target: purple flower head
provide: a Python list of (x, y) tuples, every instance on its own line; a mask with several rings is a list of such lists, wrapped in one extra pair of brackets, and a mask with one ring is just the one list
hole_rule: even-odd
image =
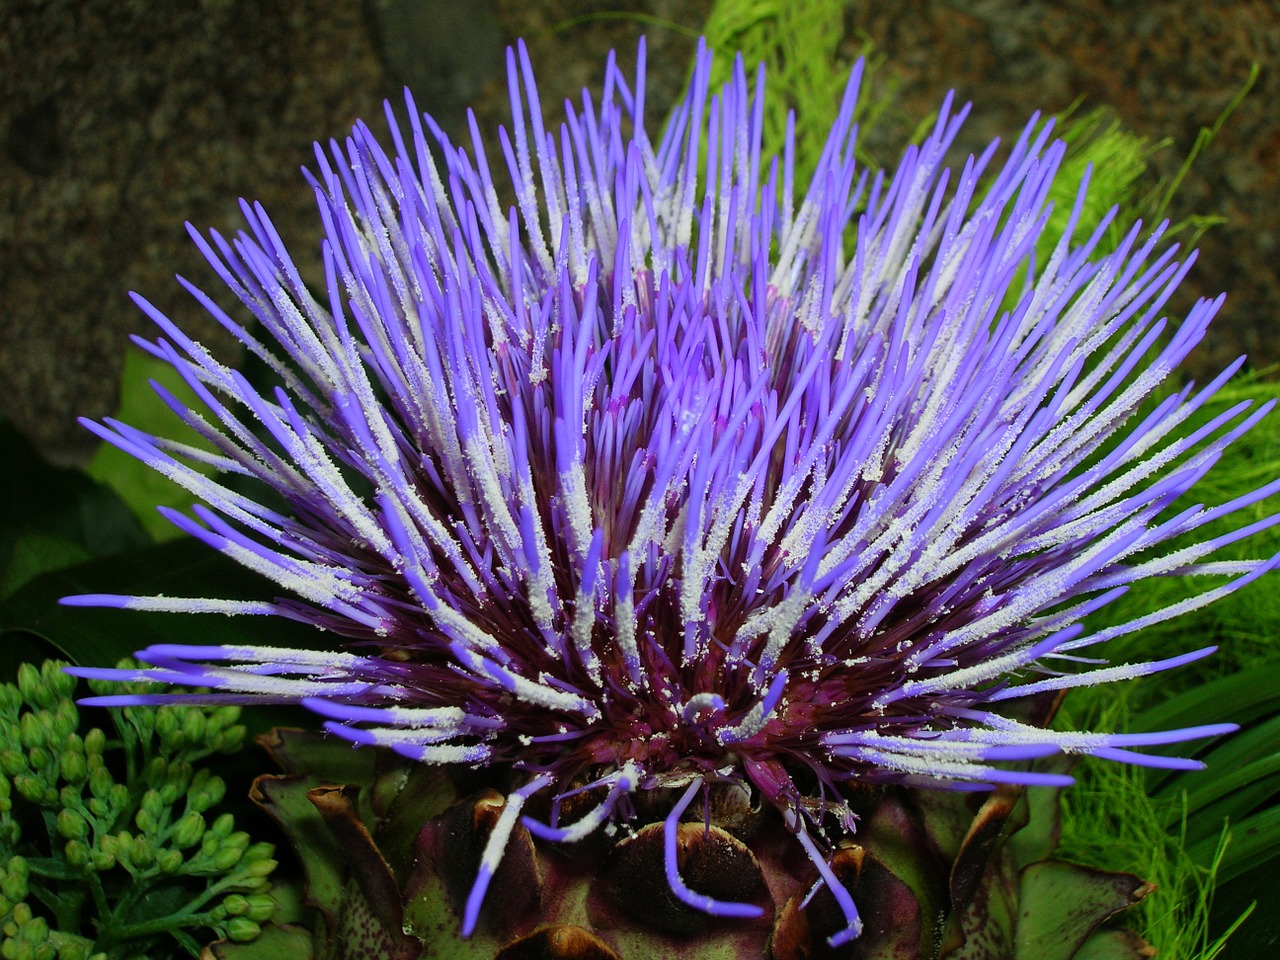
[[(1174, 328), (1159, 313), (1191, 264), (1134, 227), (1111, 254), (1096, 253), (1108, 221), (1085, 237), (1074, 234), (1086, 187), (1051, 257), (1036, 259), (1064, 146), (1034, 118), (996, 169), (994, 144), (955, 176), (941, 165), (965, 112), (944, 103), (932, 133), (887, 176), (854, 164), (856, 68), (811, 185), (795, 183), (790, 139), (781, 159), (761, 156), (763, 74), (751, 86), (740, 60), (726, 88), (709, 93), (710, 55), (700, 49), (689, 92), (656, 143), (646, 134), (643, 50), (633, 83), (610, 60), (599, 104), (587, 93), (558, 129), (546, 129), (524, 47), (508, 55), (514, 123), (499, 135), (517, 204), (504, 207), (473, 120), (469, 153), (413, 108), (407, 136), (387, 111), (395, 150), (386, 153), (363, 123), (315, 156), (326, 287), (309, 291), (260, 206), (244, 204), (247, 233), (192, 238), (267, 336), (258, 339), (185, 280), (199, 302), (277, 374), (280, 386), (263, 394), (137, 297), (164, 336), (142, 348), (173, 365), (200, 398), (202, 411), (170, 403), (216, 452), (199, 452), (111, 420), (87, 427), (199, 496), (193, 515), (167, 514), (181, 529), (280, 585), (274, 602), (84, 595), (67, 602), (152, 610), (286, 616), (333, 635), (314, 650), (160, 645), (141, 652), (144, 671), (76, 669), (77, 676), (213, 687), (205, 701), (306, 704), (337, 735), (434, 764), (502, 765), (518, 779), (489, 841), (463, 923), (468, 932), (526, 800), (595, 788), (601, 803), (574, 823), (524, 821), (538, 837), (569, 842), (634, 816), (636, 793), (664, 789), (679, 798), (666, 821), (668, 882), (681, 901), (716, 915), (751, 916), (758, 907), (715, 901), (686, 887), (676, 867), (676, 822), (712, 783), (746, 784), (779, 810), (847, 915), (842, 942), (862, 928), (853, 902), (826, 864), (835, 820), (853, 829), (841, 792), (851, 781), (956, 787), (1070, 782), (1019, 762), (1063, 752), (1173, 768), (1196, 764), (1131, 749), (1224, 733), (1225, 725), (1139, 735), (1052, 731), (1008, 718), (1009, 700), (1145, 675), (1204, 657), (1212, 648), (1116, 666), (1097, 660), (1099, 644), (1212, 601), (1267, 572), (1277, 560), (1215, 563), (1205, 557), (1276, 518), (1165, 553), (1155, 548), (1279, 490), (1279, 481), (1223, 506), (1168, 510), (1266, 410), (1238, 405), (1193, 433), (1178, 430), (1240, 366), (1134, 415), (1199, 340), (1222, 300), (1202, 301)], [(1137, 580), (1193, 572), (1233, 578), (1185, 602), (1092, 634), (1082, 622)], [(236, 492), (242, 474), (277, 493), (272, 507)], [(161, 703), (181, 694), (92, 698), (96, 703)]]

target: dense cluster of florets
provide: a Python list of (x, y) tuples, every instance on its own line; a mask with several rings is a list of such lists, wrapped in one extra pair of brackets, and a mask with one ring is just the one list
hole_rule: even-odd
[[(594, 789), (600, 804), (574, 823), (526, 821), (537, 835), (567, 842), (630, 816), (636, 791), (676, 790), (667, 831), (711, 782), (744, 782), (779, 809), (847, 914), (846, 940), (860, 929), (855, 907), (825, 865), (844, 783), (869, 780), (960, 787), (1064, 781), (1019, 762), (1062, 751), (1147, 763), (1182, 764), (1128, 749), (1218, 733), (1219, 727), (1137, 736), (1049, 731), (1007, 718), (1005, 701), (1172, 668), (1210, 652), (1180, 653), (1160, 662), (1107, 666), (1088, 659), (1102, 642), (1204, 603), (1260, 575), (1271, 562), (1215, 564), (1203, 558), (1244, 531), (1161, 555), (1159, 546), (1272, 492), (1168, 515), (1169, 508), (1263, 412), (1235, 408), (1189, 436), (1177, 430), (1233, 372), (1133, 416), (1201, 337), (1220, 300), (1201, 302), (1172, 330), (1159, 313), (1190, 265), (1135, 226), (1111, 254), (1095, 252), (1107, 224), (1076, 237), (1076, 215), (1043, 263), (1034, 254), (1048, 218), (1046, 195), (1065, 148), (1034, 120), (995, 166), (995, 144), (953, 176), (942, 163), (963, 116), (944, 103), (932, 133), (887, 176), (854, 163), (856, 71), (811, 184), (796, 184), (790, 145), (777, 160), (761, 156), (763, 76), (751, 86), (742, 64), (723, 91), (709, 93), (710, 56), (700, 51), (689, 92), (656, 144), (646, 134), (644, 59), (632, 84), (610, 61), (599, 105), (587, 94), (557, 130), (547, 129), (524, 50), (509, 57), (514, 123), (499, 139), (517, 203), (504, 208), (473, 122), (470, 154), (414, 109), (406, 138), (388, 110), (395, 150), (385, 153), (365, 126), (315, 154), (326, 283), (318, 297), (308, 290), (261, 207), (243, 206), (249, 229), (235, 239), (192, 237), (266, 335), (264, 343), (187, 281), (191, 293), (279, 377), (278, 389), (262, 393), (138, 298), (166, 336), (142, 347), (177, 368), (206, 409), (171, 405), (210, 445), (195, 451), (111, 421), (90, 428), (197, 494), (205, 503), (174, 523), (283, 588), (276, 602), (94, 596), (74, 600), (132, 608), (282, 616), (311, 623), (346, 641), (311, 650), (153, 646), (141, 673), (81, 669), (83, 675), (210, 686), (223, 702), (304, 702), (338, 735), (430, 762), (505, 766), (523, 774), (490, 838), (463, 926), (470, 929), (509, 834), (529, 796)], [(1142, 578), (1191, 572), (1235, 577), (1198, 598), (1094, 634), (1082, 620)], [(666, 870), (673, 890), (687, 903), (721, 915), (758, 909), (702, 897), (681, 882), (671, 841)], [(282, 509), (238, 493), (244, 474), (268, 485)]]

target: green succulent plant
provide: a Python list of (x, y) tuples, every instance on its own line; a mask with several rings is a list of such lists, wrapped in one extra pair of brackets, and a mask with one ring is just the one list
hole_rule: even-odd
[(238, 941), (252, 940), (275, 909), (269, 877), (276, 864), (271, 843), (251, 843), (248, 833), (236, 830), (232, 814), (217, 812), (227, 788), (203, 761), (241, 749), (245, 736), (237, 707), (170, 706), (109, 711), (113, 729), (85, 728), (73, 699), (77, 681), (63, 672), (64, 663), (47, 660), (40, 668), (23, 663), (14, 684), (0, 684), (0, 956), (8, 960), (108, 960), (167, 956), (173, 944), (195, 957), (210, 934)]
[(714, 794), (711, 808), (680, 824), (676, 840), (680, 873), (696, 893), (759, 904), (765, 915), (754, 921), (710, 917), (674, 899), (664, 873), (661, 803), (625, 835), (596, 836), (571, 846), (545, 845), (517, 824), (490, 890), (479, 928), (469, 940), (459, 937), (464, 904), (485, 842), (502, 815), (504, 791), (479, 773), (412, 764), (381, 748), (352, 749), (315, 733), (277, 729), (263, 741), (285, 774), (258, 778), (252, 796), (278, 821), (299, 854), (306, 876), (310, 923), (269, 928), (256, 944), (216, 944), (209, 953), (220, 960), (250, 960), (287, 955), (300, 960), (534, 960), (648, 960), (656, 957), (890, 960), (1135, 960), (1153, 955), (1141, 937), (1111, 920), (1147, 895), (1149, 886), (1133, 875), (1101, 871), (1056, 859), (1058, 791), (1007, 787), (983, 796), (897, 788), (863, 791), (854, 800), (861, 824), (855, 842), (839, 846), (831, 866), (861, 904), (868, 924), (861, 938), (841, 948), (827, 947), (826, 937), (843, 923), (838, 907), (804, 856), (797, 856), (779, 817), (737, 787)]

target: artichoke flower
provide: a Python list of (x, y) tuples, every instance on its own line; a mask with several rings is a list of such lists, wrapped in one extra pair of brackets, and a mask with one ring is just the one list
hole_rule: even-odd
[[(688, 91), (656, 142), (647, 134), (643, 46), (634, 80), (609, 61), (599, 102), (588, 93), (548, 129), (524, 47), (508, 54), (513, 123), (498, 136), (515, 203), (506, 206), (473, 118), (470, 149), (457, 146), (410, 100), (407, 132), (387, 108), (392, 151), (359, 123), (345, 143), (317, 146), (313, 185), (323, 226), (324, 289), (309, 290), (261, 206), (243, 204), (247, 232), (191, 236), (255, 323), (238, 322), (195, 285), (180, 282), (275, 375), (265, 388), (223, 364), (139, 296), (163, 337), (138, 344), (179, 371), (204, 408), (167, 399), (208, 448), (182, 445), (111, 420), (86, 426), (198, 496), (192, 515), (166, 512), (179, 528), (279, 585), (276, 599), (77, 596), (68, 603), (296, 619), (322, 630), (313, 649), (218, 646), (157, 645), (138, 653), (146, 670), (75, 669), (77, 676), (212, 688), (212, 693), (119, 694), (96, 703), (298, 703), (320, 716), (331, 736), (486, 784), (417, 819), (418, 861), (439, 867), (438, 928), (393, 921), (434, 879), (399, 870), (348, 793), (319, 799), (339, 834), (365, 849), (364, 898), (408, 957), (488, 936), (502, 957), (624, 955), (631, 927), (574, 905), (597, 896), (671, 937), (765, 936), (773, 956), (1050, 957), (1018, 946), (1028, 903), (1061, 898), (1034, 885), (1053, 844), (1017, 843), (1036, 797), (1072, 782), (1061, 761), (1081, 755), (1166, 768), (1196, 763), (1141, 749), (1229, 733), (1228, 724), (1137, 734), (1048, 730), (1044, 702), (1074, 687), (1132, 679), (1206, 657), (1212, 646), (1136, 663), (1107, 663), (1105, 641), (1205, 604), (1258, 578), (1278, 560), (1214, 562), (1213, 551), (1276, 519), (1210, 536), (1203, 527), (1280, 489), (1279, 480), (1226, 504), (1170, 509), (1268, 409), (1239, 405), (1194, 431), (1179, 429), (1241, 366), (1143, 407), (1203, 335), (1222, 298), (1199, 301), (1175, 327), (1160, 312), (1192, 263), (1135, 224), (1111, 253), (1098, 249), (1111, 218), (1077, 237), (1087, 177), (1064, 230), (1039, 257), (1064, 146), (1037, 117), (1003, 153), (993, 144), (954, 175), (943, 162), (966, 112), (944, 101), (933, 130), (889, 175), (855, 163), (857, 67), (810, 184), (795, 182), (793, 135), (779, 158), (762, 156), (763, 70), (750, 82), (741, 60), (724, 89), (710, 91), (711, 54), (700, 47)], [(1085, 619), (1146, 577), (1215, 574), (1199, 596), (1098, 631)], [(1142, 893), (1131, 877), (1079, 928), (1086, 931)], [(918, 914), (917, 952), (874, 945)], [(1142, 946), (1111, 939), (1062, 957), (1136, 956)]]

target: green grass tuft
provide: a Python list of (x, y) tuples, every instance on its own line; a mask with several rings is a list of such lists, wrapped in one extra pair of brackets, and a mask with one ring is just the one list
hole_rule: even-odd
[[(1121, 763), (1089, 762), (1076, 769), (1081, 781), (1062, 794), (1060, 857), (1105, 869), (1135, 873), (1154, 885), (1154, 889), (1136, 909), (1135, 928), (1155, 947), (1161, 960), (1213, 960), (1222, 953), (1231, 934), (1247, 919), (1252, 907), (1217, 937), (1210, 934), (1210, 916), (1216, 871), (1230, 836), (1224, 829), (1211, 864), (1200, 866), (1188, 854), (1180, 833), (1170, 833), (1165, 826), (1171, 819), (1186, 823), (1178, 814), (1177, 800), (1157, 802), (1148, 795), (1143, 770)], [(1099, 729), (1124, 729), (1128, 710), (1123, 701), (1114, 701), (1101, 717), (1088, 720)], [(1074, 725), (1082, 719), (1067, 713), (1065, 721)]]

